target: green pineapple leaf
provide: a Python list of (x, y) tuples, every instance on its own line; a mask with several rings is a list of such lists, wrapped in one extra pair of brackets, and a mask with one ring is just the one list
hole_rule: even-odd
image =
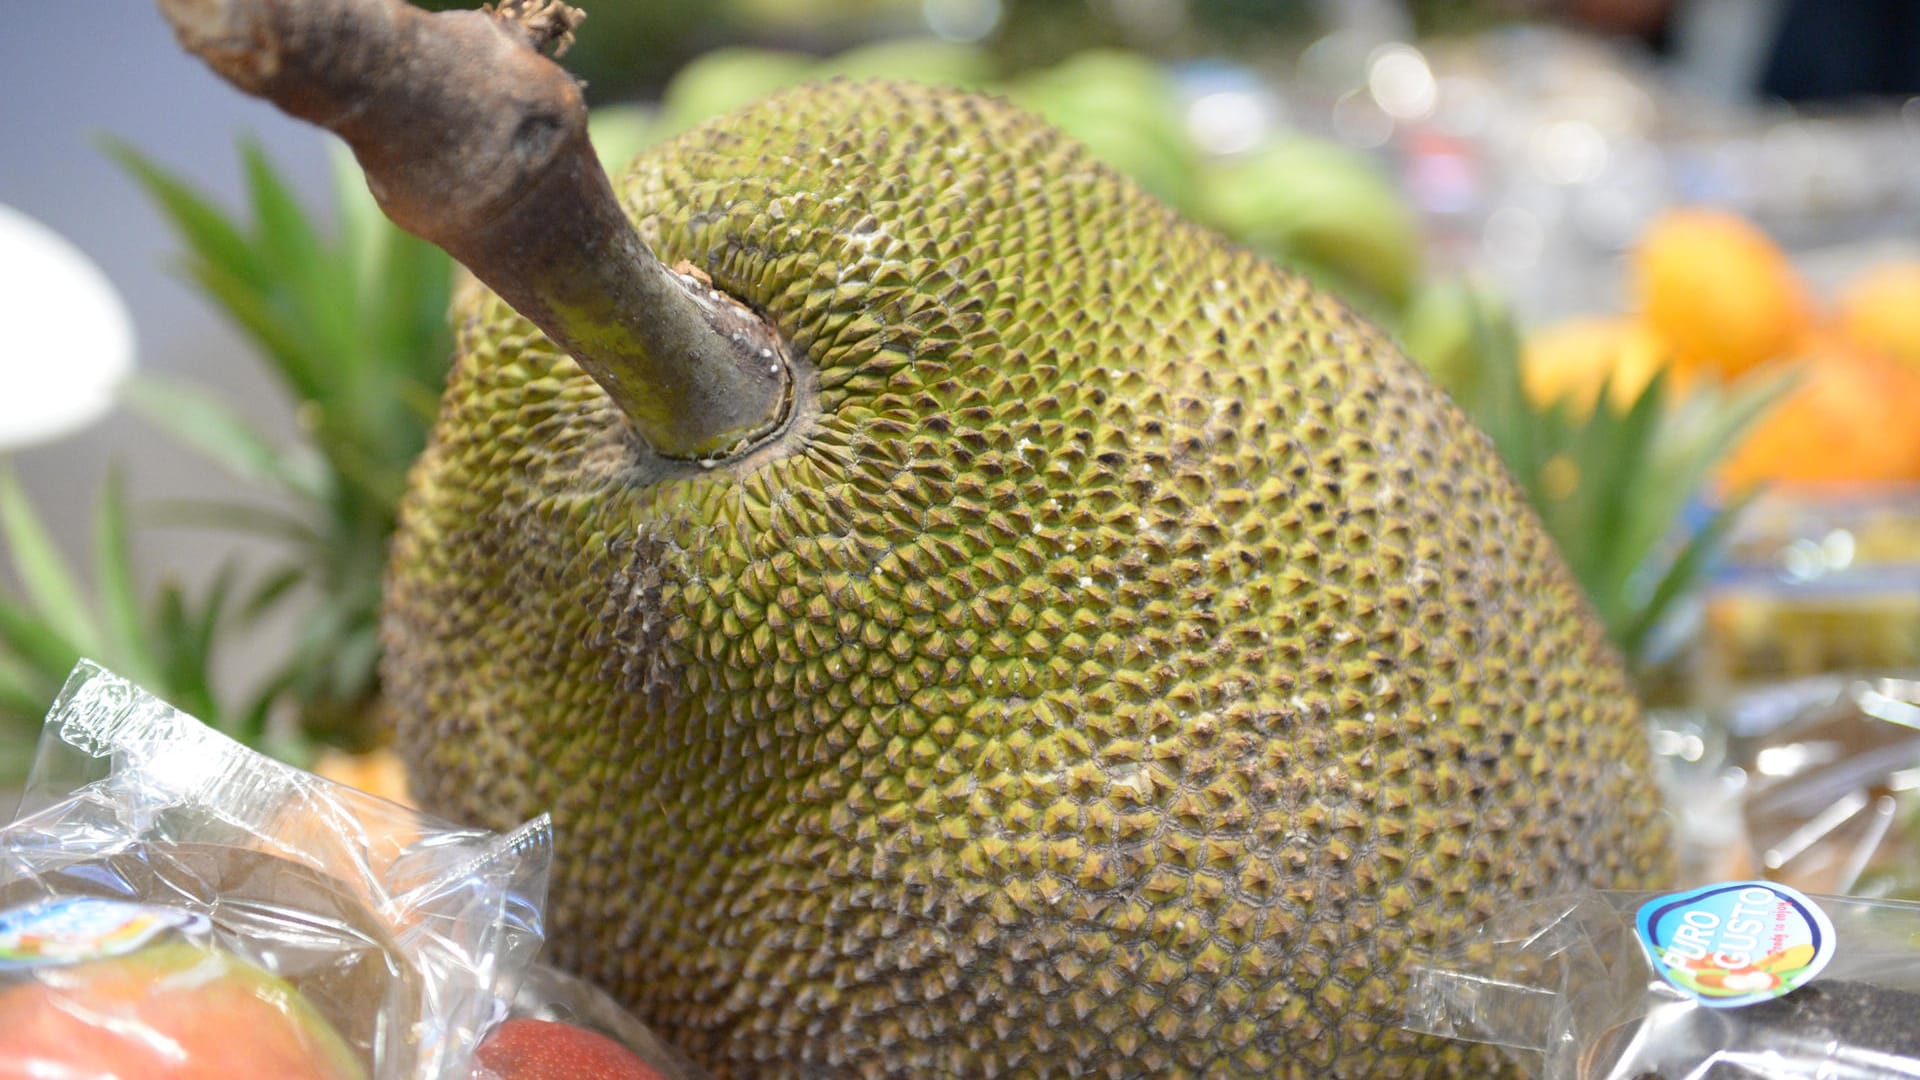
[(237, 411), (203, 388), (145, 375), (128, 381), (122, 388), (122, 400), (138, 415), (242, 481), (278, 488), (295, 499), (320, 500), (328, 493), (324, 466), (310, 454), (283, 451)]
[(102, 616), (101, 654), (122, 659), (121, 674), (141, 685), (153, 685), (156, 674), (150, 661), (153, 654), (147, 644), (141, 599), (135, 579), (132, 533), (127, 510), (125, 484), (120, 468), (110, 467), (95, 509), (93, 578)]
[(236, 283), (253, 289), (261, 282), (265, 274), (244, 234), (215, 204), (120, 140), (108, 138), (105, 143), (106, 152), (133, 176), (165, 213), (199, 262), (226, 269)]
[(164, 697), (172, 704), (234, 736), (250, 734), (236, 729), (215, 687), (213, 676), (214, 660), (220, 640), (219, 631), (238, 577), (238, 566), (230, 561), (222, 564), (203, 597), (196, 601), (175, 582), (161, 585), (153, 614), (153, 639), (160, 647), (158, 659), (162, 672), (158, 685), (165, 687)]
[(1603, 386), (1590, 406), (1577, 409), (1567, 400), (1541, 405), (1528, 398), (1522, 380), (1518, 335), (1510, 319), (1492, 303), (1476, 302), (1471, 346), (1475, 359), (1470, 384), (1461, 386), (1461, 403), (1493, 441), (1618, 647), (1638, 669), (1649, 663), (1654, 628), (1701, 582), (1751, 496), (1722, 503), (1690, 534), (1680, 524), (1716, 465), (1791, 387), (1791, 379), (1770, 377), (1748, 381), (1727, 392), (1701, 391), (1677, 398), (1663, 372), (1648, 382), (1622, 412), (1613, 405), (1612, 385)]
[(1728, 501), (1703, 525), (1685, 540), (1642, 600), (1628, 611), (1616, 638), (1629, 656), (1641, 657), (1645, 655), (1650, 637), (1659, 624), (1659, 620), (1689, 590), (1705, 576), (1712, 559), (1725, 549), (1730, 532), (1758, 494), (1758, 490), (1749, 490)]
[(184, 245), (183, 270), (258, 347), (264, 365), (294, 402), (302, 436), (289, 446), (276, 445), (243, 416), (201, 388), (141, 379), (128, 396), (135, 409), (178, 440), (265, 491), (269, 499), (243, 501), (174, 503), (160, 509), (166, 522), (266, 536), (283, 549), (274, 569), (242, 590), (233, 624), (245, 624), (285, 605), (299, 605), (300, 634), (282, 669), (266, 673), (260, 699), (243, 711), (242, 729), (261, 733), (276, 700), (292, 700), (304, 730), (349, 749), (373, 741), (369, 707), (377, 694), (378, 614), (386, 551), (409, 468), (425, 445), (453, 344), (446, 317), (454, 266), (444, 253), (387, 222), (343, 149), (335, 154), (334, 178), (337, 227), (323, 231), (260, 148), (244, 143), (241, 154), (248, 200), (244, 215), (229, 214), (125, 145), (112, 150), (174, 226)]
[[(51, 697), (42, 700), (34, 674), (18, 660), (0, 647), (0, 718), (17, 721), (21, 718), (32, 718), (51, 703)], [(10, 754), (9, 750), (23, 744), (30, 747), (33, 740), (31, 722), (0, 722), (0, 777), (15, 775), (22, 770), (17, 764), (20, 759)]]
[(31, 601), (30, 615), (51, 634), (68, 643), (90, 643), (100, 640), (99, 629), (84, 600), (84, 590), (28, 499), (11, 469), (0, 469), (0, 535), (7, 543), (16, 575)]
[(49, 705), (58, 686), (53, 684), (55, 678), (61, 678), (86, 651), (87, 647), (63, 636), (28, 606), (0, 596), (0, 655), (6, 656), (29, 700), (26, 718), (31, 723)]
[(134, 559), (134, 532), (124, 479), (118, 467), (110, 468), (96, 504), (91, 583), (84, 582), (51, 547), (46, 527), (10, 469), (0, 462), (0, 538), (23, 586), (21, 597), (0, 590), (0, 785), (23, 778), (42, 719), (78, 659), (94, 659), (217, 727), (235, 728), (214, 677), (221, 627), (239, 570), (229, 565), (205, 592), (195, 595), (176, 585), (166, 584), (147, 597), (140, 592)]

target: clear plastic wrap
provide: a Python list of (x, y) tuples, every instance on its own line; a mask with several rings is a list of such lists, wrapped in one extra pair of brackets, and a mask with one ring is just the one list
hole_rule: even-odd
[(1740, 763), (1747, 788), (1744, 817), (1759, 872), (1807, 891), (1920, 899), (1920, 750), (1920, 683), (1904, 678), (1862, 675), (1803, 681), (1783, 687), (1807, 700), (1783, 720), (1739, 741)]
[(280, 1080), (367, 1080), (367, 1061), (310, 999), (290, 983), (212, 943), (209, 919), (177, 909), (70, 895), (0, 914), (0, 965), (12, 969), (0, 988), (0, 1076), (25, 1080), (222, 1080), (234, 1076), (270, 1076)]
[[(599, 988), (575, 976), (543, 964), (536, 964), (522, 984), (511, 1009), (513, 1018), (551, 1021), (578, 1026), (612, 1039), (637, 1056), (664, 1080), (707, 1080), (708, 1074), (622, 1007)], [(478, 1072), (473, 1080), (489, 1080)]]
[[(1856, 1080), (1920, 1075), (1920, 905), (1896, 901), (1804, 896), (1784, 886), (1746, 881), (1672, 893), (1592, 892), (1537, 901), (1486, 922), (1443, 953), (1423, 958), (1411, 969), (1406, 1026), (1416, 1031), (1497, 1045), (1539, 1080)], [(1734, 941), (1734, 931), (1745, 932), (1737, 907), (1718, 924), (1689, 905), (1700, 896), (1738, 901), (1748, 892), (1775, 897), (1755, 902), (1761, 928), (1752, 941)], [(1697, 944), (1670, 936), (1696, 913), (1708, 932)], [(1776, 902), (1783, 912), (1804, 908), (1800, 938), (1769, 914)]]
[[(91, 663), (81, 664), (53, 705), (16, 821), (0, 830), (0, 913), (30, 911), (61, 898), (97, 897), (143, 905), (164, 921), (192, 920), (155, 940), (179, 946), (182, 933), (215, 956), (255, 966), (286, 984), (342, 1037), (366, 1074), (376, 1078), (463, 1077), (478, 1039), (504, 1012), (540, 945), (552, 831), (544, 816), (504, 834), (454, 826), (257, 754)], [(72, 977), (74, 957), (0, 965), (0, 990)]]
[(1763, 876), (1810, 893), (1920, 900), (1920, 682), (1910, 674), (1862, 673), (1825, 675), (1749, 688), (1713, 713), (1676, 708), (1654, 711), (1653, 736), (1662, 787), (1676, 823), (1681, 884)]

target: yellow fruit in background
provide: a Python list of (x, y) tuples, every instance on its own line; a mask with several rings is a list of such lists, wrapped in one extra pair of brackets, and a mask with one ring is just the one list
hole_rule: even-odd
[(1630, 258), (1630, 289), (1645, 323), (1669, 346), (1676, 371), (1708, 371), (1727, 378), (1796, 351), (1811, 322), (1812, 305), (1809, 293), (1786, 256), (1768, 236), (1742, 217), (1721, 211), (1693, 208), (1668, 211), (1648, 227)]
[(1880, 264), (1850, 281), (1837, 300), (1837, 329), (1846, 340), (1860, 348), (1880, 353), (1920, 370), (1920, 260), (1903, 260)]
[(1736, 490), (1756, 482), (1793, 487), (1902, 482), (1920, 478), (1920, 428), (1911, 417), (1920, 400), (1920, 374), (1884, 357), (1826, 338), (1816, 343), (1798, 368), (1800, 383), (1758, 425), (1721, 470), (1723, 488)]
[(366, 753), (349, 753), (337, 750), (324, 751), (313, 765), (313, 771), (321, 777), (403, 805), (413, 806), (407, 787), (404, 762), (390, 749), (383, 748)]
[(1564, 399), (1579, 413), (1589, 412), (1603, 385), (1608, 386), (1609, 403), (1618, 410), (1626, 409), (1667, 361), (1665, 345), (1639, 321), (1621, 317), (1586, 316), (1567, 320), (1531, 334), (1524, 349), (1522, 379), (1527, 397), (1542, 407)]

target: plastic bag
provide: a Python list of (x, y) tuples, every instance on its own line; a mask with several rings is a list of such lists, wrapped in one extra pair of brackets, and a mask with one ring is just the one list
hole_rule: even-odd
[[(17, 955), (24, 925), (31, 951), (47, 951), (45, 911), (62, 898), (104, 898), (135, 905), (132, 922), (162, 928), (131, 952), (113, 913), (81, 909), (81, 932), (68, 933), (60, 956), (5, 956), (6, 937), (0, 935), (0, 1004), (8, 988), (71, 982), (87, 961), (147, 955), (152, 947), (197, 947), (221, 964), (253, 965), (286, 984), (342, 1037), (366, 1075), (379, 1078), (463, 1076), (481, 1033), (501, 1016), (540, 945), (552, 831), (544, 816), (503, 835), (455, 826), (318, 777), (249, 750), (95, 665), (83, 661), (55, 701), (16, 820), (0, 830), (0, 931), (11, 915)], [(255, 1033), (236, 1025), (232, 1039), (242, 1044)]]
[(1740, 764), (1747, 788), (1744, 817), (1759, 872), (1807, 891), (1914, 899), (1920, 894), (1920, 814), (1920, 706), (1920, 683), (1878, 675), (1805, 681), (1785, 687), (1804, 703), (1741, 744)]
[(1416, 1031), (1497, 1045), (1540, 1080), (1846, 1080), (1920, 1075), (1920, 904), (1805, 895), (1775, 882), (1732, 882), (1671, 893), (1592, 892), (1537, 902), (1488, 921), (1440, 955), (1423, 958), (1411, 969), (1406, 1026)]
[(708, 1074), (593, 984), (544, 964), (536, 964), (523, 982), (510, 1012), (514, 1018), (552, 1021), (574, 1025), (613, 1039), (637, 1056), (665, 1080), (707, 1080)]
[(174, 1080), (223, 1080), (231, 1076), (271, 1076), (281, 1080), (367, 1080), (367, 1062), (307, 996), (269, 971), (213, 944), (210, 919), (184, 910), (101, 898), (67, 896), (0, 913), (0, 964), (15, 970), (0, 994), (0, 1078), (114, 1080), (164, 1076)]

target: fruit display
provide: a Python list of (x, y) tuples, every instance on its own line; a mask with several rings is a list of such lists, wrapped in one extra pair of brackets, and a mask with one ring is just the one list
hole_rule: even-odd
[[(248, 219), (232, 217), (139, 155), (116, 151), (187, 240), (187, 271), (260, 343), (303, 405), (294, 444), (178, 386), (140, 382), (141, 409), (291, 503), (186, 507), (206, 520), (278, 535), (282, 559), (146, 602), (119, 480), (106, 490), (93, 565), (77, 574), (0, 468), (0, 527), (28, 603), (0, 594), (0, 708), (30, 709), (75, 647), (121, 648), (237, 742), (88, 664), (57, 694), (16, 824), (0, 828), (0, 1074), (267, 1075), (319, 1080), (730, 1080), (764, 1076), (1518, 1077), (1500, 1042), (1423, 1008), (1443, 957), (1481, 929), (1566, 899), (1683, 887), (1705, 865), (1808, 888), (1914, 895), (1916, 685), (1860, 680), (1851, 712), (1754, 734), (1752, 683), (1835, 666), (1897, 668), (1920, 653), (1913, 522), (1891, 490), (1920, 476), (1917, 262), (1885, 259), (1847, 280), (1815, 272), (1738, 214), (1687, 206), (1640, 226), (1643, 190), (1584, 205), (1639, 118), (1596, 111), (1517, 152), (1558, 198), (1494, 206), (1472, 146), (1498, 142), (1520, 113), (1495, 100), (1463, 122), (1461, 83), (1412, 44), (1329, 39), (1287, 87), (1223, 61), (1175, 66), (1107, 47), (1010, 75), (973, 43), (899, 37), (824, 56), (733, 45), (682, 69), (657, 105), (595, 109), (559, 60), (583, 14), (554, 0), (431, 13), (405, 0), (158, 0), (181, 45), (234, 86), (334, 132), (357, 162), (336, 243), (304, 217), (263, 157), (247, 153)], [(1519, 336), (1520, 297), (1453, 268), (1475, 251), (1519, 273), (1567, 221), (1609, 237), (1624, 302)], [(9, 926), (19, 909), (124, 896), (193, 931), (96, 956)], [(297, 662), (228, 674), (212, 663), (220, 635), (318, 585)], [(1779, 948), (1759, 962), (1694, 964), (1670, 983), (1724, 998), (1788, 987)], [(1545, 999), (1500, 979), (1458, 982), (1472, 1008), (1531, 1024)], [(1831, 986), (1747, 1032), (1819, 1030), (1852, 999)], [(1539, 1051), (1617, 1049), (1648, 1017), (1615, 1018)]]
[(1541, 329), (1528, 338), (1524, 367), (1525, 388), (1538, 400), (1588, 408), (1604, 384), (1611, 409), (1619, 411), (1658, 373), (1683, 397), (1727, 394), (1732, 388), (1777, 386), (1780, 399), (1736, 444), (1714, 475), (1708, 495), (1735, 500), (1765, 493), (1729, 538), (1729, 556), (1709, 589), (1694, 675), (1704, 701), (1723, 703), (1745, 683), (1838, 670), (1886, 671), (1920, 663), (1920, 555), (1909, 488), (1920, 482), (1920, 430), (1907, 417), (1920, 402), (1920, 369), (1907, 360), (1917, 344), (1904, 312), (1920, 309), (1920, 262), (1890, 258), (1867, 263), (1824, 294), (1807, 282), (1784, 252), (1753, 224), (1723, 211), (1683, 207), (1655, 220), (1628, 254), (1633, 314), (1580, 317)]
[[(1629, 694), (1569, 583), (1485, 446), (1384, 339), (1299, 285), (1170, 217), (1042, 126), (979, 100), (901, 86), (833, 87), (782, 96), (644, 157), (624, 189), (652, 242), (768, 312), (818, 374), (805, 420), (729, 463), (609, 489), (629, 436), (578, 368), (496, 301), (475, 297), (451, 396), (396, 546), (388, 681), (419, 796), (430, 806), (483, 822), (536, 799), (559, 810), (563, 834), (554, 955), (602, 979), (707, 1065), (734, 1072), (795, 1058), (884, 1071), (1043, 1071), (1073, 1062), (1219, 1072), (1443, 1060), (1390, 1032), (1399, 949), (1508, 896), (1574, 880), (1654, 880), (1660, 848), (1648, 793), (1608, 766), (1642, 753)], [(1426, 836), (1459, 863), (1363, 845), (1367, 837)], [(533, 789), (474, 750), (478, 738), (548, 779)], [(1577, 726), (1582, 753), (1545, 752), (1523, 771), (1495, 747), (1570, 745)], [(1458, 789), (1417, 770), (1441, 752), (1464, 758)], [(876, 133), (811, 152), (796, 141), (814, 129)], [(1003, 1031), (966, 1004), (972, 992), (991, 992)], [(1291, 762), (1270, 796), (1250, 769)], [(1188, 1018), (1181, 995), (1216, 1001), (1205, 1023)], [(1120, 964), (1138, 971), (1110, 996), (1098, 989)], [(493, 449), (503, 437), (524, 448), (504, 471)], [(1309, 886), (1286, 868), (1328, 858)], [(728, 164), (765, 159), (784, 166), (760, 175)], [(1413, 905), (1429, 887), (1459, 904)], [(1324, 745), (1303, 728), (1348, 731)], [(880, 133), (925, 129), (910, 145)], [(720, 137), (754, 151), (716, 154)]]
[[(1625, 673), (1492, 449), (1384, 335), (1300, 280), (1184, 221), (1040, 120), (987, 98), (899, 83), (831, 83), (781, 94), (645, 153), (620, 180), (621, 211), (601, 207), (573, 82), (474, 17), (438, 23), (514, 79), (463, 80), (421, 28), (325, 21), (328, 6), (271, 5), (262, 36), (352, 33), (367, 57), (403, 49), (416, 107), (398, 118), (358, 111), (348, 132), (390, 214), (450, 247), (491, 289), (462, 297), (460, 352), (435, 437), (403, 509), (389, 592), (386, 685), (422, 804), (481, 823), (538, 804), (557, 813), (553, 957), (592, 975), (720, 1075), (790, 1067), (879, 1074), (1048, 1072), (1485, 1074), (1487, 1059), (1396, 1029), (1406, 952), (1524, 895), (1587, 884), (1648, 885), (1665, 876), (1666, 844)], [(454, 127), (462, 155), (416, 170), (412, 132), (510, 81), (503, 107), (570, 117), (540, 157), (464, 177), (517, 122)], [(288, 52), (265, 85), (216, 25), (182, 33), (235, 82), (326, 117), (325, 96), (358, 93)], [(501, 183), (531, 216), (474, 219)]]
[(1920, 400), (1920, 368), (1905, 358), (1920, 353), (1920, 330), (1904, 314), (1920, 307), (1920, 261), (1873, 264), (1824, 299), (1805, 281), (1785, 252), (1754, 224), (1725, 211), (1682, 207), (1653, 220), (1628, 254), (1631, 314), (1583, 316), (1540, 329), (1527, 342), (1524, 376), (1529, 393), (1543, 403), (1562, 399), (1584, 408), (1605, 384), (1618, 411), (1658, 372), (1681, 393), (1705, 387), (1723, 389), (1741, 381), (1777, 376), (1793, 382), (1782, 402), (1742, 441), (1718, 474), (1718, 487), (1728, 493), (1763, 485), (1798, 490), (1920, 481), (1920, 430), (1901, 420)]

